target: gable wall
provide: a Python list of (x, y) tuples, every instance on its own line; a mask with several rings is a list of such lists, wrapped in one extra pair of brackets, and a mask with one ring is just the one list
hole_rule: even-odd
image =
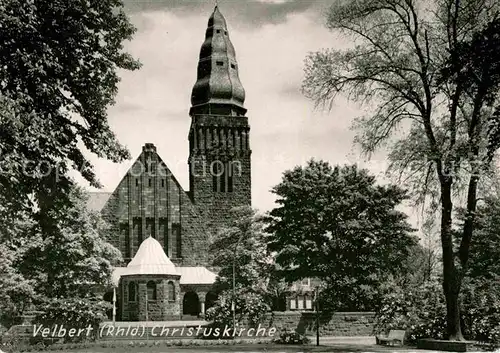
[(113, 192), (101, 212), (104, 218), (111, 225), (109, 241), (122, 252), (126, 264), (135, 254), (141, 242), (150, 235), (156, 238), (162, 245), (169, 258), (177, 265), (191, 266), (207, 264), (207, 251), (208, 237), (204, 220), (199, 215), (188, 196), (153, 148), (146, 148), (147, 144), (141, 154)]

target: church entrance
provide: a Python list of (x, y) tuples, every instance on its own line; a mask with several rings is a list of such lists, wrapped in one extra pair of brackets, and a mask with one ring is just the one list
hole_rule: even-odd
[(183, 298), (183, 315), (198, 316), (200, 309), (199, 297), (198, 296), (195, 292), (191, 291), (186, 293), (185, 294)]

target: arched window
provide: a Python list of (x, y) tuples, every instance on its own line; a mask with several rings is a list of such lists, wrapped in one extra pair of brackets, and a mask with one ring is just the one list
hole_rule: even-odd
[(156, 283), (152, 281), (151, 282), (150, 280), (147, 284), (147, 296), (149, 301), (158, 299), (157, 298), (156, 285)]
[(168, 282), (168, 300), (171, 301), (175, 301), (176, 299), (175, 286), (173, 282)]
[(136, 302), (137, 297), (136, 284), (135, 282), (129, 282), (128, 287), (128, 301), (131, 302)]

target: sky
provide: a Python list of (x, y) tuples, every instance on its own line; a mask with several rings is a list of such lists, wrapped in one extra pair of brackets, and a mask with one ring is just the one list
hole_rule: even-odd
[[(342, 48), (350, 44), (325, 27), (325, 13), (331, 0), (219, 0), (218, 5), (227, 22), (230, 39), (235, 47), (241, 81), (246, 91), (245, 105), (251, 128), (250, 141), (252, 152), (252, 205), (262, 213), (273, 208), (275, 197), (269, 190), (280, 182), (284, 171), (298, 165), (303, 165), (311, 158), (326, 160), (332, 164), (356, 163), (369, 169), (382, 180), (387, 163), (382, 152), (367, 160), (353, 143), (355, 132), (350, 129), (353, 119), (366, 113), (361, 107), (341, 97), (335, 101), (331, 110), (316, 108), (314, 102), (303, 96), (300, 90), (304, 74), (304, 61), (308, 53), (327, 48)], [(109, 109), (109, 122), (119, 141), (129, 148), (133, 159), (119, 165), (95, 158), (91, 159), (105, 191), (112, 192), (146, 143), (154, 143), (159, 154), (184, 188), (188, 191), (188, 133), (190, 125), (189, 111), (191, 91), (195, 81), (200, 47), (203, 42), (208, 20), (214, 8), (215, 1), (187, 0), (125, 0), (126, 11), (137, 30), (133, 40), (125, 44), (126, 50), (142, 62), (142, 69), (132, 72), (120, 72), (121, 79), (116, 104)], [(408, 209), (413, 225), (418, 226), (416, 213)]]

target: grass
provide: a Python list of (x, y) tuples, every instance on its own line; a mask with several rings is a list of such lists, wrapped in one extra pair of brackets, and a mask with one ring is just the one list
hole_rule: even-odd
[(369, 346), (361, 344), (339, 344), (327, 346), (322, 345), (316, 346), (311, 344), (305, 345), (284, 345), (261, 341), (237, 340), (232, 341), (224, 340), (218, 341), (196, 340), (169, 340), (167, 341), (140, 341), (130, 342), (118, 341), (114, 342), (110, 341), (94, 342), (76, 344), (52, 345), (39, 350), (34, 347), (25, 347), (29, 350), (19, 350), (22, 352), (35, 352), (39, 353), (46, 352), (97, 353), (117, 353), (121, 352), (148, 353), (180, 352), (184, 353), (213, 352), (249, 352), (264, 351), (269, 353), (276, 352), (392, 352), (406, 352), (415, 351), (415, 347), (397, 347)]

